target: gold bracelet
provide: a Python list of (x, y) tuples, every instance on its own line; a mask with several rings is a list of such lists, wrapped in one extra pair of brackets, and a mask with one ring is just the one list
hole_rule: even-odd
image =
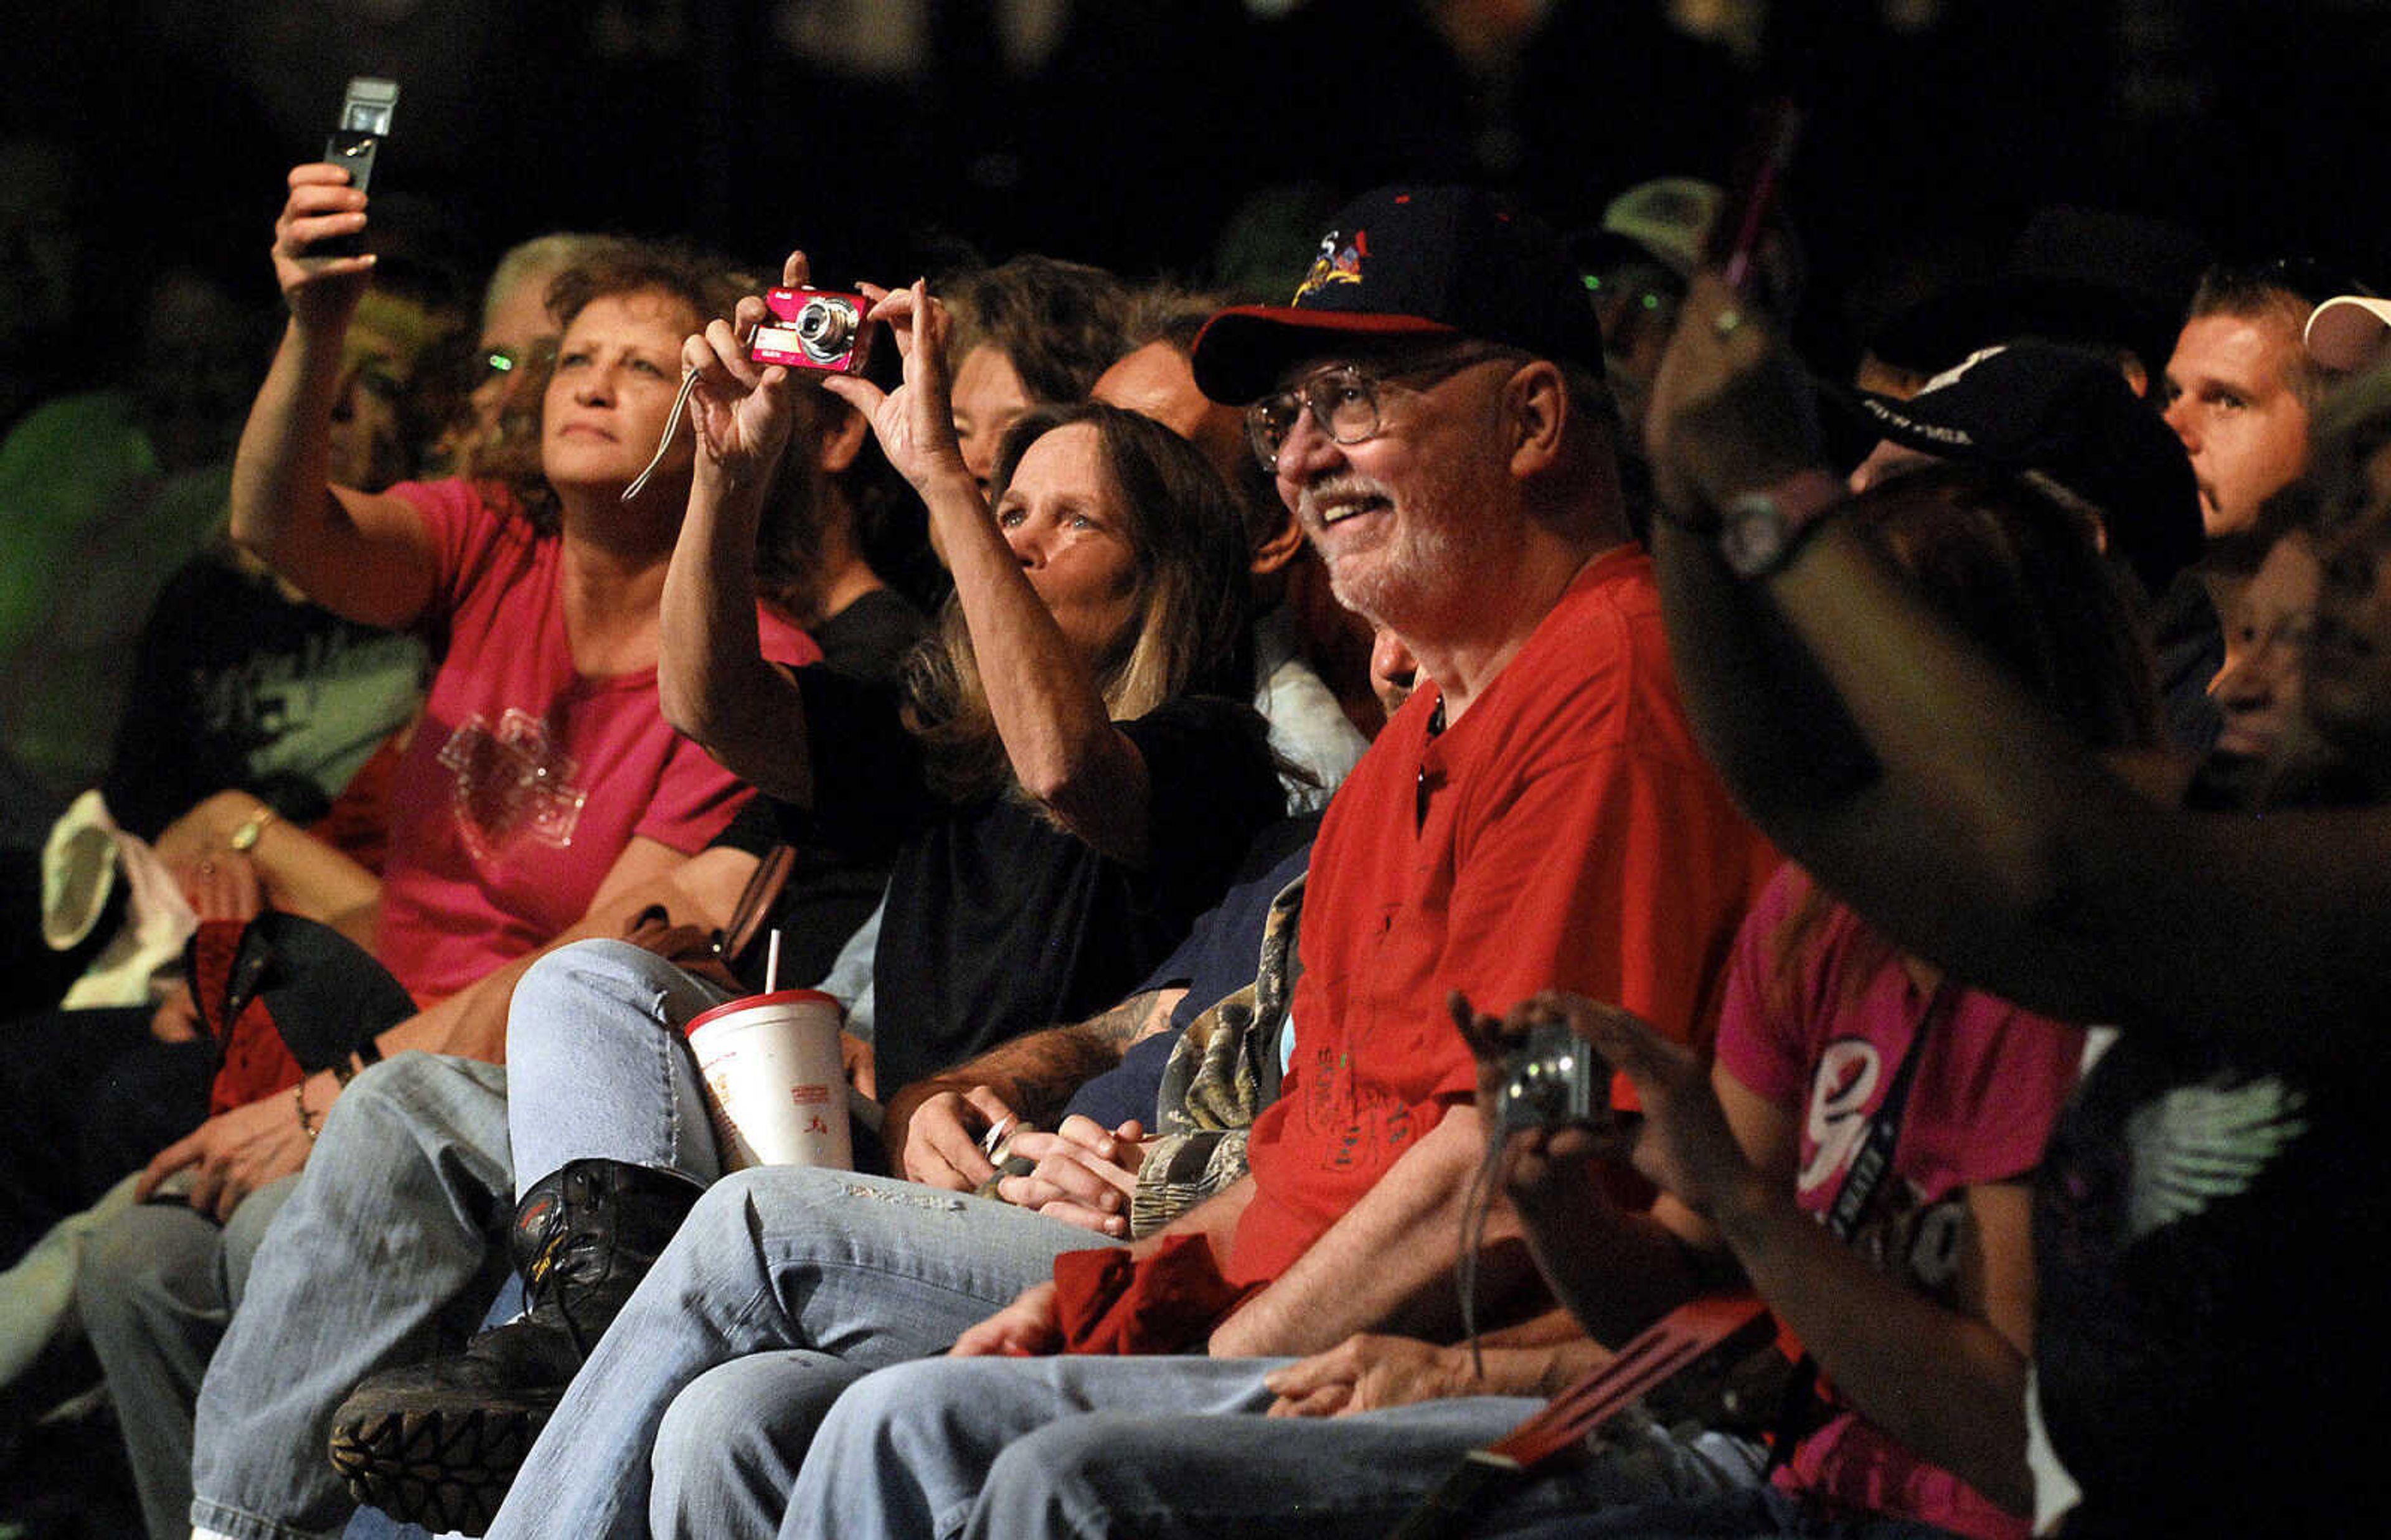
[(305, 1080), (304, 1078), (294, 1088), (294, 1101), (300, 1126), (311, 1146), (317, 1141), (319, 1133), (320, 1116), (311, 1112), (304, 1101)]

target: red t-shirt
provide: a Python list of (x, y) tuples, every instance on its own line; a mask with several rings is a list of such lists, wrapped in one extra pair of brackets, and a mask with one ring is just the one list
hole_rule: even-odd
[(1438, 692), (1423, 687), (1380, 735), (1332, 802), (1314, 848), (1299, 943), (1304, 969), (1292, 1006), (1295, 1050), (1280, 1099), (1258, 1119), (1248, 1144), (1256, 1191), (1236, 1229), (1228, 1270), (1239, 1285), (1276, 1277), (1454, 1106), (1475, 1096), (1474, 1060), (1447, 1015), (1446, 992), (1461, 989), (1478, 1009), (1497, 1014), (1547, 986), (1622, 1004), (1682, 1040), (1707, 1041), (1721, 970), (1740, 917), (1777, 861), (1699, 753), (1676, 695), (1648, 558), (1625, 546), (1590, 562), (1510, 662), (1444, 733), (1428, 733)]
[[(614, 863), (635, 834), (694, 853), (727, 824), (748, 790), (661, 718), (654, 669), (602, 678), (581, 675), (572, 661), (561, 589), (562, 540), (541, 537), (471, 483), (451, 481), (391, 488), (420, 514), (439, 563), (433, 597), (420, 624), (445, 634), (446, 647), (419, 725), (392, 782), (390, 842), (375, 953), (420, 1000), (446, 996), (578, 921)], [(798, 664), (820, 656), (805, 633), (758, 608), (765, 653)]]
[[(1716, 1044), (1718, 1062), (1751, 1091), (1801, 1120), (1797, 1199), (1803, 1211), (1822, 1218), (1835, 1200), (1932, 998), (1845, 908), (1832, 907), (1805, 951), (1790, 994), (1774, 985), (1777, 934), (1808, 884), (1789, 866), (1756, 905), (1737, 944)], [(1978, 992), (1963, 991), (1923, 1049), (1904, 1107), (1891, 1170), (1864, 1210), (1852, 1244), (1915, 1291), (1955, 1308), (1958, 1260), (1969, 1227), (1965, 1189), (1977, 1184), (2023, 1181), (2036, 1167), (2080, 1063), (2084, 1033)], [(2023, 1540), (2028, 1521), (2002, 1510), (1949, 1471), (1927, 1462), (1855, 1412), (1841, 1411), (1802, 1443), (1778, 1482), (1841, 1508), (1913, 1518), (1977, 1540)]]

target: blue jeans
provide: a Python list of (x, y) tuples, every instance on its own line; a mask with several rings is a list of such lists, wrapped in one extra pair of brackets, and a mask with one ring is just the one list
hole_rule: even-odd
[[(849, 1534), (1148, 1536), (1280, 1535), (1303, 1540), (1384, 1535), (1445, 1478), (1466, 1450), (1497, 1440), (1542, 1404), (1532, 1397), (1461, 1397), (1331, 1419), (1260, 1418), (1273, 1399), (1262, 1377), (1287, 1359), (1091, 1358), (929, 1360), (865, 1377), (839, 1400), (814, 1442), (777, 1533), (785, 1537)], [(1479, 1534), (1590, 1508), (1733, 1490), (1757, 1482), (1765, 1457), (1755, 1444), (1709, 1432), (1682, 1443), (1644, 1420), (1613, 1434), (1604, 1454), (1522, 1482), (1481, 1505)]]
[(324, 1456), (331, 1414), (360, 1380), (383, 1368), (420, 1362), (461, 1345), (508, 1272), (504, 1244), (519, 1168), (539, 1176), (575, 1158), (600, 1157), (712, 1175), (713, 1142), (679, 1025), (722, 996), (653, 954), (616, 941), (593, 941), (561, 949), (533, 966), (516, 986), (508, 1038), (518, 1089), (541, 1088), (536, 1113), (515, 1119), (514, 1161), (510, 1154), (509, 1071), (484, 1062), (407, 1054), (361, 1073), (334, 1106), (287, 1213), (267, 1235), (244, 1303), (206, 1375), (193, 1468), (192, 1522), (245, 1540), (337, 1533), (354, 1506)]
[(295, 1188), (296, 1178), (285, 1178), (252, 1193), (224, 1226), (177, 1201), (136, 1205), (95, 1234), (77, 1277), (77, 1309), (107, 1376), (149, 1534), (177, 1540), (187, 1534), (191, 1496), (195, 1405), (210, 1356), (240, 1299), (273, 1219)]
[[(888, 1179), (802, 1168), (765, 1167), (726, 1176), (705, 1193), (585, 1366), (527, 1459), (488, 1534), (498, 1540), (527, 1535), (641, 1537), (650, 1532), (651, 1460), (669, 1409), (708, 1369), (762, 1353), (776, 1356), (732, 1373), (763, 1377), (769, 1416), (798, 1439), (776, 1458), (793, 1460), (810, 1424), (859, 1372), (942, 1351), (960, 1332), (1051, 1276), (1055, 1254), (1107, 1243), (1088, 1231), (1011, 1206)], [(691, 1425), (702, 1424), (703, 1390), (688, 1410)], [(719, 1524), (696, 1521), (685, 1533), (717, 1534)], [(692, 1489), (671, 1479), (658, 1485), (679, 1495)], [(667, 1516), (656, 1533), (674, 1533), (679, 1521)]]
[(683, 1032), (689, 1020), (727, 998), (725, 992), (627, 943), (597, 939), (561, 949), (533, 966), (518, 984), (510, 1008), (507, 1050), (513, 1168), (524, 1187), (579, 1158), (607, 1159), (680, 1172), (705, 1185), (721, 1174), (705, 1096)]
[(355, 1506), (324, 1454), (332, 1410), (367, 1374), (450, 1351), (471, 1332), (507, 1270), (498, 1240), (511, 1214), (512, 1179), (506, 1154), (505, 1071), (482, 1062), (407, 1053), (361, 1072), (335, 1104), (291, 1195), (261, 1246), (241, 1304), (205, 1373), (191, 1464), (190, 1523), (243, 1540), (336, 1534)]

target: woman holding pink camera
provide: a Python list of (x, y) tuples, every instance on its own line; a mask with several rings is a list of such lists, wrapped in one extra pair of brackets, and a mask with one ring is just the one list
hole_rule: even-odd
[[(1030, 412), (1005, 435), (986, 495), (960, 451), (950, 405), (947, 312), (921, 287), (862, 295), (902, 354), (904, 382), (890, 392), (850, 374), (828, 374), (823, 387), (856, 408), (926, 506), (957, 586), (937, 633), (914, 654), (902, 692), (869, 696), (823, 669), (780, 670), (759, 655), (752, 630), (752, 528), (792, 427), (798, 377), (750, 356), (765, 302), (752, 298), (684, 345), (700, 444), (689, 511), (665, 590), (664, 699), (673, 720), (779, 802), (792, 834), (869, 822), (901, 830), (872, 969), (877, 1090), (885, 1097), (1006, 1037), (1092, 1014), (1130, 992), (1224, 889), (1256, 830), (1285, 806), (1260, 719), (1243, 700), (1246, 563), (1241, 509), (1202, 455), (1151, 419), (1096, 404)], [(535, 969), (516, 995), (510, 1024), (510, 1126), (532, 1307), (525, 1318), (485, 1334), (461, 1356), (373, 1377), (333, 1417), (333, 1442), (358, 1494), (436, 1527), (480, 1528), (507, 1489), (519, 1452), (574, 1386), (626, 1383), (576, 1373), (679, 1226), (659, 1178), (682, 1184), (681, 1210), (722, 1172), (693, 1065), (675, 1029), (689, 1018), (668, 967), (592, 943)], [(1092, 1236), (1061, 1221), (996, 1202), (938, 1194), (959, 1232), (939, 1256), (899, 1256), (862, 1234), (920, 1206), (923, 1189), (881, 1176), (765, 1166), (716, 1184), (708, 1201), (753, 1202), (790, 1234), (888, 1259), (815, 1290), (815, 1341), (839, 1340), (838, 1314), (875, 1309), (891, 1291), (923, 1298), (921, 1351), (931, 1351)], [(610, 1408), (644, 1452), (670, 1394), (711, 1360), (631, 1375), (655, 1397)], [(534, 1482), (541, 1501), (629, 1502), (629, 1483)], [(856, 1369), (829, 1359), (792, 1397), (827, 1399)], [(844, 1206), (837, 1221), (808, 1218), (826, 1192), (890, 1198)], [(542, 1255), (600, 1255), (603, 1267), (545, 1268)], [(562, 1531), (598, 1534), (604, 1520), (550, 1514)], [(552, 1452), (586, 1460), (598, 1446), (566, 1437)]]

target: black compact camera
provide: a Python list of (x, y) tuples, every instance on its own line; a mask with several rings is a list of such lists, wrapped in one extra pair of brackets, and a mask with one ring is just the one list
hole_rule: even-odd
[(1531, 1028), (1523, 1043), (1504, 1060), (1502, 1083), (1496, 1094), (1495, 1121), (1499, 1135), (1525, 1129), (1556, 1129), (1574, 1123), (1607, 1132), (1614, 1123), (1609, 1097), (1612, 1072), (1600, 1056), (1565, 1023), (1546, 1021)]
[(866, 320), (871, 302), (861, 296), (805, 289), (772, 289), (764, 297), (774, 322), (758, 326), (750, 340), (750, 358), (756, 363), (789, 366), (827, 373), (859, 374), (867, 365), (872, 330)]

